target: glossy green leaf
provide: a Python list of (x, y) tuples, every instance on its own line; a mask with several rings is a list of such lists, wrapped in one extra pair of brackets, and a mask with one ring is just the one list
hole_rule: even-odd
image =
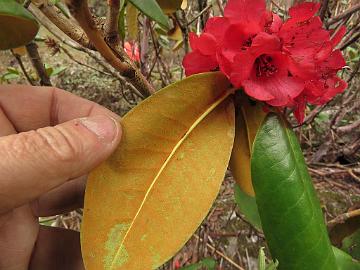
[(37, 22), (30, 12), (25, 9), (22, 5), (13, 0), (0, 0), (0, 50), (15, 48), (24, 45), (33, 40), (37, 33), (39, 28), (39, 26)]
[(360, 262), (352, 258), (350, 255), (343, 251), (335, 247), (333, 247), (334, 255), (335, 253), (336, 261), (338, 266), (338, 270), (360, 270)]
[(157, 0), (145, 0), (147, 1), (141, 0), (128, 0), (128, 1), (140, 10), (140, 11), (153, 20), (157, 22), (161, 25), (167, 29), (170, 29), (169, 24), (168, 17), (164, 14), (162, 10), (156, 1)]
[(263, 229), (272, 257), (279, 260), (279, 270), (336, 270), (337, 266), (325, 225), (320, 205), (310, 178), (300, 146), (294, 133), (280, 116), (272, 113), (267, 116), (255, 138), (251, 163), (251, 170), (256, 199)]
[(261, 222), (257, 206), (255, 197), (253, 197), (247, 194), (236, 184), (235, 185), (235, 199), (239, 209), (243, 215), (244, 215), (246, 220), (259, 230), (262, 230)]

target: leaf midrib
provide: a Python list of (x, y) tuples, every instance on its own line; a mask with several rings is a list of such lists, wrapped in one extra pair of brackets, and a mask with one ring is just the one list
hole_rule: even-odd
[(218, 106), (229, 96), (234, 92), (230, 90), (228, 90), (222, 95), (205, 110), (196, 120), (189, 128), (185, 134), (175, 145), (173, 149), (170, 153), (161, 167), (158, 172), (148, 189), (145, 195), (143, 200), (140, 205), (138, 210), (133, 219), (121, 242), (117, 251), (112, 261), (110, 269), (114, 269), (114, 264), (115, 264), (120, 253), (121, 247), (123, 246), (126, 239), (142, 209), (147, 200), (148, 197), (152, 189), (156, 183), (162, 173), (176, 152), (179, 148), (192, 132), (211, 112)]

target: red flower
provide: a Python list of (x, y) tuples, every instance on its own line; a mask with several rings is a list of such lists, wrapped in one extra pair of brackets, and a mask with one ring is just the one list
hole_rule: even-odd
[(139, 49), (137, 45), (129, 42), (125, 42), (124, 45), (124, 50), (128, 56), (129, 56), (131, 60), (138, 62), (140, 62), (140, 58)]
[(339, 50), (334, 50), (347, 29), (343, 28), (334, 34), (322, 28), (322, 23), (319, 17), (315, 16), (320, 6), (320, 3), (305, 2), (289, 9), (290, 18), (283, 23), (279, 16), (265, 10), (265, 0), (229, 0), (224, 13), (224, 17), (214, 17), (209, 20), (203, 33), (199, 36), (190, 34), (190, 43), (193, 51), (185, 56), (183, 63), (187, 75), (208, 71), (221, 70), (230, 80), (235, 87), (243, 88), (248, 95), (254, 98), (265, 102), (272, 106), (285, 106), (294, 107), (296, 116), (299, 122), (303, 121), (306, 103), (322, 104), (328, 101), (347, 87), (346, 83), (335, 75), (346, 64)]

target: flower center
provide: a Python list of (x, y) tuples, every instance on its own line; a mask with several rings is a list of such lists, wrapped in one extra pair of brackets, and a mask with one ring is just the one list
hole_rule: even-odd
[(267, 55), (261, 55), (255, 60), (256, 76), (259, 77), (265, 76), (266, 77), (270, 77), (275, 74), (278, 70), (276, 66), (274, 65), (272, 56)]

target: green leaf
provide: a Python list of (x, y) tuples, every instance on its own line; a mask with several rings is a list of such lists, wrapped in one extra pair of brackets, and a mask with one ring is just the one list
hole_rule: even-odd
[(264, 250), (264, 248), (262, 247), (259, 252), (258, 263), (259, 270), (266, 270), (266, 258)]
[(353, 257), (358, 260), (360, 260), (360, 229), (358, 230), (349, 236), (343, 239), (342, 244), (342, 250), (346, 251), (348, 253)]
[(139, 13), (138, 9), (133, 5), (129, 4), (126, 7), (126, 18), (128, 34), (130, 40), (136, 40), (138, 36), (138, 17)]
[(333, 247), (334, 255), (335, 253), (336, 261), (338, 266), (338, 270), (360, 270), (360, 262), (353, 259), (350, 255), (339, 249), (335, 247)]
[(320, 205), (310, 178), (300, 146), (294, 133), (280, 116), (272, 113), (267, 116), (255, 138), (251, 163), (252, 178), (259, 212), (263, 229), (272, 257), (279, 260), (279, 270), (303, 270), (307, 269), (326, 270), (336, 270), (337, 266), (325, 225)]
[(125, 11), (126, 9), (123, 5), (122, 8), (120, 10), (118, 22), (118, 29), (121, 40), (124, 40), (125, 38), (126, 33), (125, 26)]
[(241, 213), (244, 214), (246, 220), (252, 224), (255, 227), (260, 230), (262, 230), (261, 222), (257, 206), (255, 197), (253, 197), (247, 194), (236, 184), (235, 187), (235, 199), (239, 209), (240, 209)]
[(210, 258), (206, 258), (195, 264), (190, 265), (182, 268), (179, 270), (204, 270), (202, 269), (211, 270), (215, 270), (216, 266), (216, 262), (214, 259)]
[(0, 50), (4, 50), (19, 47), (26, 44), (34, 39), (39, 28), (39, 26), (37, 22), (30, 12), (25, 9), (22, 5), (13, 0), (1, 0), (0, 3)]
[(271, 262), (266, 268), (266, 270), (277, 270), (279, 265), (279, 262), (277, 261), (275, 262)]
[(147, 1), (141, 0), (130, 0), (128, 1), (140, 10), (140, 11), (153, 20), (157, 22), (168, 30), (170, 29), (168, 18), (163, 12), (162, 10), (156, 1), (157, 0), (145, 0)]

